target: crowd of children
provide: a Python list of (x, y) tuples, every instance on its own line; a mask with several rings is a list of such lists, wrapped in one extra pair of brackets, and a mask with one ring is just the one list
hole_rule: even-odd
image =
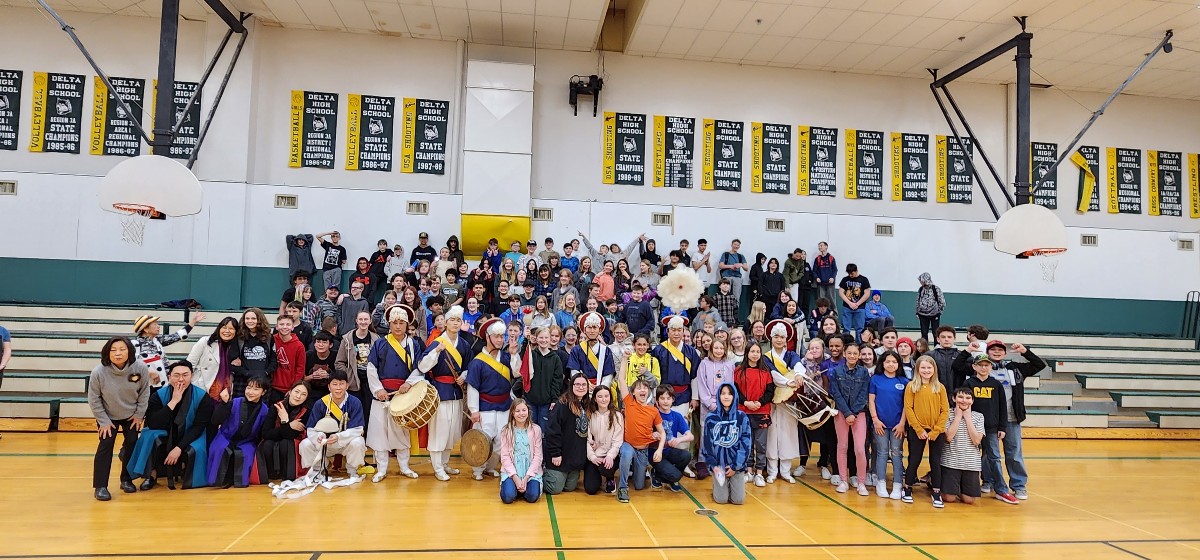
[[(436, 392), (440, 407), (427, 428), (435, 478), (444, 481), (459, 473), (447, 460), (466, 427), (480, 427), (494, 442), (495, 458), (473, 472), (478, 481), (488, 472), (500, 480), (500, 498), (506, 503), (576, 490), (581, 480), (587, 494), (612, 493), (623, 503), (644, 486), (680, 491), (682, 477), (712, 478), (714, 502), (741, 504), (748, 488), (806, 477), (810, 454), (833, 490), (914, 502), (914, 487), (923, 482), (935, 507), (954, 501), (970, 503), (986, 492), (1012, 505), (1028, 498), (1019, 427), (1025, 416), (1023, 381), (1046, 365), (1023, 345), (991, 340), (982, 325), (967, 328), (968, 347), (956, 348), (954, 327), (935, 325), (944, 303), (940, 290), (922, 276), (922, 326), (932, 330), (937, 346), (898, 335), (890, 312), (853, 264), (836, 289), (843, 313), (836, 313), (828, 297), (836, 264), (823, 242), (814, 269), (797, 249), (780, 274), (778, 262), (756, 262), (751, 277), (781, 274), (785, 281), (751, 284), (749, 316), (737, 313), (742, 265), (736, 240), (705, 284), (717, 286), (688, 311), (663, 308), (655, 299), (659, 275), (685, 265), (704, 277), (711, 267), (704, 239), (697, 254), (688, 253), (686, 242), (666, 260), (656, 258), (653, 239), (594, 250), (585, 236), (581, 257), (569, 243), (560, 256), (549, 239), (540, 254), (536, 242), (502, 255), (493, 239), (475, 271), (469, 270), (455, 239), (437, 252), (424, 233), (408, 258), (381, 239), (377, 254), (360, 260), (349, 294), (341, 294), (334, 268), (324, 269), (325, 297), (314, 302), (312, 252), (290, 250), (293, 286), (284, 294), (273, 331), (260, 308), (222, 319), (212, 334), (196, 342), (188, 358), (158, 372), (147, 367), (162, 361), (162, 345), (153, 316), (137, 320), (138, 344), (118, 336), (106, 343), (88, 388), (100, 435), (93, 483), (97, 499), (108, 500), (108, 471), (118, 430), (123, 432), (121, 490), (151, 490), (163, 476), (169, 487), (240, 486), (300, 478), (309, 469), (325, 469), (324, 455), (340, 455), (348, 472), (374, 472), (373, 482), (385, 480), (393, 453), (402, 476), (419, 478), (409, 465), (409, 431), (389, 419), (388, 400), (425, 382)], [(329, 268), (346, 259), (337, 232), (319, 235)], [(818, 403), (811, 419), (796, 415), (797, 399)], [(311, 235), (288, 236), (289, 250), (312, 246)], [(639, 275), (632, 277), (626, 260), (640, 255)], [(337, 422), (334, 431), (316, 430), (326, 416)], [(927, 475), (918, 476), (928, 449)]]

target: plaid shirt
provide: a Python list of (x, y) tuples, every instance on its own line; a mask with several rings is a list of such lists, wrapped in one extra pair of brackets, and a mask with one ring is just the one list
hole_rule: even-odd
[(739, 302), (735, 296), (731, 293), (726, 294), (719, 292), (713, 297), (716, 301), (716, 309), (725, 323), (731, 328), (741, 325), (738, 316)]

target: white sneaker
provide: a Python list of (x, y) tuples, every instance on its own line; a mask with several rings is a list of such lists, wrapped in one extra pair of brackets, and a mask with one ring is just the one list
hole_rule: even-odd
[(875, 474), (871, 473), (867, 475), (866, 485), (870, 486), (874, 486), (879, 482)]
[(858, 488), (858, 492), (860, 496), (869, 496), (869, 490), (868, 490), (866, 485), (865, 484), (861, 484), (856, 488)]
[(903, 496), (903, 485), (900, 483), (893, 483), (892, 490), (890, 498), (894, 500), (900, 500)]
[(988, 494), (992, 492), (992, 485), (986, 482), (981, 484), (981, 494)]
[(1023, 489), (1015, 490), (1014, 489), (1013, 494), (1020, 500), (1028, 500), (1028, 495), (1027, 490)]
[(841, 475), (833, 474), (829, 480), (831, 485), (837, 486), (843, 482), (840, 476)]
[(825, 480), (830, 480), (832, 476), (831, 471), (826, 467), (822, 467), (820, 468), (822, 479)]
[(690, 467), (685, 467), (684, 471), (684, 475), (688, 477), (689, 478), (696, 478), (695, 474)]
[(373, 483), (378, 483), (386, 478), (386, 473), (382, 472), (377, 472), (371, 479)]
[(759, 474), (754, 477), (754, 485), (761, 488), (766, 486), (766, 482), (761, 474)]
[(413, 479), (415, 479), (419, 477), (418, 473), (410, 469), (406, 469), (401, 471), (401, 475)]
[(848, 491), (849, 487), (845, 482), (840, 482), (836, 487), (836, 491), (840, 493), (844, 493)]
[(860, 481), (858, 477), (856, 476), (851, 476), (849, 482), (850, 485), (854, 487), (858, 487), (860, 485)]
[(880, 483), (875, 484), (877, 495), (880, 497), (885, 498), (889, 498), (889, 494), (886, 487), (886, 483)]
[(781, 478), (790, 484), (796, 484), (796, 481), (794, 477), (789, 474), (785, 472), (786, 473), (781, 473), (780, 478)]
[(436, 470), (434, 475), (437, 480), (442, 481), (450, 481), (450, 476), (442, 470)]
[(768, 484), (773, 484), (777, 478), (777, 476), (773, 474), (770, 475), (769, 474), (765, 481)]
[(795, 477), (802, 477), (806, 472), (806, 468), (803, 466), (798, 466), (790, 473)]

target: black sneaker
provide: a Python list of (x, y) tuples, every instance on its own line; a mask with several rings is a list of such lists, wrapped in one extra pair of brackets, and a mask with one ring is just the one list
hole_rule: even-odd
[(672, 492), (676, 492), (677, 493), (682, 492), (683, 488), (679, 482), (674, 482), (676, 483), (671, 483), (668, 487)]
[(615, 480), (608, 480), (605, 485), (605, 493), (611, 494), (615, 492), (616, 488)]
[(661, 481), (656, 477), (651, 477), (651, 487), (657, 490), (662, 489), (663, 485), (662, 481)]
[(903, 487), (902, 500), (905, 503), (913, 503), (912, 488), (908, 486)]
[(617, 491), (617, 498), (620, 503), (627, 503), (630, 501), (629, 497), (629, 493), (627, 488), (619, 488)]
[(932, 503), (934, 508), (943, 508), (944, 504), (942, 499), (942, 495), (940, 490), (933, 490), (932, 495)]

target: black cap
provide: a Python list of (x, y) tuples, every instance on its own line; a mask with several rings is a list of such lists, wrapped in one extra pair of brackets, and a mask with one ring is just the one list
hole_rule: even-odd
[(526, 279), (523, 284), (524, 287), (535, 287), (536, 285), (534, 281), (530, 279)]

